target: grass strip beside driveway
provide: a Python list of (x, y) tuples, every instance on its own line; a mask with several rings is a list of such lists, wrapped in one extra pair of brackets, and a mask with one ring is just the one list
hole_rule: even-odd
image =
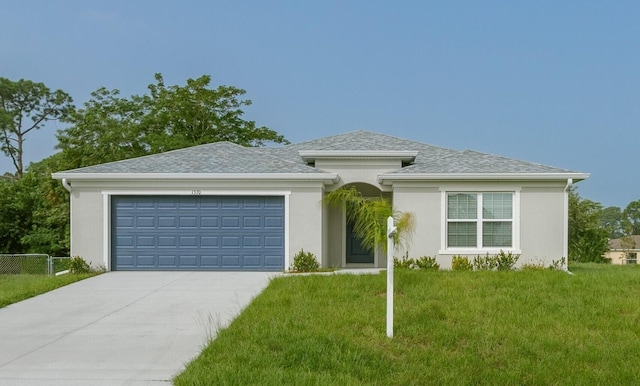
[(0, 275), (0, 308), (52, 290), (69, 284), (95, 275), (95, 273), (90, 273), (86, 274), (69, 274), (58, 276), (34, 275), (27, 274), (17, 275)]
[(640, 348), (640, 267), (581, 265), (573, 268), (575, 275), (554, 271), (478, 272), (435, 272), (396, 270), (395, 337), (390, 340), (385, 335), (385, 275), (292, 276), (274, 279), (263, 293), (227, 328), (175, 379), (176, 385), (245, 384), (279, 385), (284, 384), (359, 385), (382, 384), (632, 384), (640, 378), (640, 369), (634, 359)]

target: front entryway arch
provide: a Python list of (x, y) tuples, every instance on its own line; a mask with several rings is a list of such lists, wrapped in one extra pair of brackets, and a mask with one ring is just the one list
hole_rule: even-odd
[[(339, 210), (333, 209), (329, 210), (330, 245), (331, 253), (334, 257), (340, 256), (340, 260), (334, 261), (333, 265), (344, 267), (379, 267), (379, 256), (382, 252), (378, 248), (371, 250), (364, 247), (360, 239), (354, 232), (353, 226), (350, 222), (345, 207)], [(353, 188), (365, 198), (375, 199), (384, 198), (391, 201), (391, 192), (383, 192), (377, 187), (367, 183), (359, 182), (344, 185), (340, 188), (345, 189)], [(340, 243), (336, 243), (339, 239)]]

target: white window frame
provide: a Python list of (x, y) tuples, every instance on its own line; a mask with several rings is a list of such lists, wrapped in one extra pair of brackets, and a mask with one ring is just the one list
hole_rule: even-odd
[[(489, 189), (454, 189), (450, 190), (441, 190), (441, 247), (438, 254), (461, 255), (471, 255), (496, 254), (502, 251), (517, 254), (521, 254), (520, 243), (520, 189), (491, 190)], [(512, 194), (512, 243), (511, 247), (485, 247), (482, 245), (483, 229), (483, 223), (493, 221), (489, 219), (483, 219), (482, 212), (483, 208), (482, 201), (482, 195), (488, 193), (503, 193)], [(448, 217), (447, 208), (449, 195), (458, 193), (467, 194), (475, 194), (478, 199), (477, 211), (477, 215), (475, 219), (459, 220), (463, 222), (475, 222), (477, 227), (476, 242), (476, 247), (449, 247), (447, 238), (448, 236)], [(495, 221), (504, 221), (499, 219), (494, 220)]]

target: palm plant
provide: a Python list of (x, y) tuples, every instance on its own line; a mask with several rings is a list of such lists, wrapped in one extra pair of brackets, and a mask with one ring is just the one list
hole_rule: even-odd
[(412, 213), (395, 211), (390, 201), (383, 197), (370, 198), (364, 196), (353, 187), (342, 187), (325, 195), (324, 201), (326, 205), (345, 209), (347, 219), (353, 226), (354, 233), (361, 241), (362, 246), (371, 252), (380, 245), (386, 252), (387, 242), (387, 217), (393, 217), (397, 231), (394, 237), (394, 242), (401, 245), (406, 243), (414, 228), (414, 218)]

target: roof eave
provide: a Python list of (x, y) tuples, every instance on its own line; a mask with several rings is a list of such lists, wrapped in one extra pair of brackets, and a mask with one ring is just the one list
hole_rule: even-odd
[(450, 181), (457, 180), (464, 181), (473, 180), (566, 180), (571, 179), (576, 182), (586, 179), (591, 175), (588, 173), (414, 173), (410, 174), (406, 173), (386, 173), (378, 175), (378, 183), (385, 185), (389, 185), (396, 181), (444, 180)]
[(321, 181), (327, 184), (334, 184), (340, 181), (337, 173), (71, 173), (59, 172), (51, 174), (53, 179), (72, 181), (119, 181), (142, 180), (202, 180), (233, 181)]

